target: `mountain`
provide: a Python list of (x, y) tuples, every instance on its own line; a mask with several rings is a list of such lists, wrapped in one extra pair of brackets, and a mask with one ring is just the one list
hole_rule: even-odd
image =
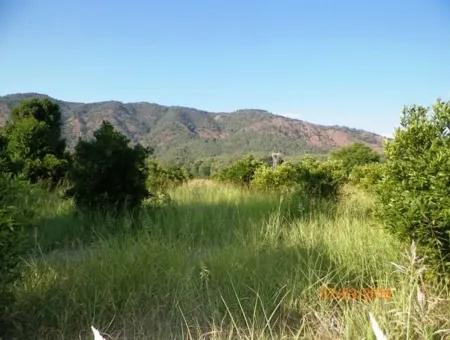
[(384, 137), (367, 131), (338, 126), (324, 126), (273, 114), (268, 111), (249, 109), (226, 113), (215, 113), (184, 107), (159, 105), (145, 102), (125, 103), (114, 101), (87, 103), (68, 102), (54, 99), (42, 94), (28, 93), (7, 95), (0, 98), (0, 125), (5, 123), (12, 109), (20, 100), (36, 97), (47, 97), (59, 104), (62, 112), (63, 132), (70, 148), (74, 146), (79, 137), (90, 138), (94, 130), (98, 128), (103, 120), (108, 120), (134, 143), (153, 147), (158, 158), (167, 161), (185, 161), (213, 157), (236, 157), (251, 153), (262, 156), (267, 155), (274, 151), (289, 155), (298, 155), (308, 153), (325, 153), (335, 148), (355, 142), (362, 142), (376, 149), (381, 149)]

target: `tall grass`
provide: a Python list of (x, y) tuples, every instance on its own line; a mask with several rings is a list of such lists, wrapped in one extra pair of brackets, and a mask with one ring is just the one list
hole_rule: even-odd
[[(91, 323), (102, 331), (105, 337), (134, 339), (161, 338), (206, 338), (211, 339), (234, 338), (290, 338), (351, 339), (372, 337), (367, 313), (372, 312), (389, 338), (430, 338), (448, 335), (449, 293), (445, 287), (427, 287), (426, 304), (420, 304), (416, 298), (423, 265), (408, 245), (397, 243), (372, 217), (373, 199), (365, 193), (348, 188), (332, 210), (329, 203), (320, 204), (307, 212), (280, 194), (258, 192), (210, 181), (192, 181), (171, 191), (172, 204), (155, 209), (146, 209), (138, 216), (125, 216), (118, 219), (75, 215), (69, 201), (61, 200), (41, 223), (36, 240), (48, 246), (27, 260), (22, 280), (15, 289), (17, 301), (10, 311), (16, 325), (15, 335), (26, 338), (89, 338)], [(324, 287), (391, 288), (394, 292), (391, 300), (324, 300), (319, 297), (320, 288)]]

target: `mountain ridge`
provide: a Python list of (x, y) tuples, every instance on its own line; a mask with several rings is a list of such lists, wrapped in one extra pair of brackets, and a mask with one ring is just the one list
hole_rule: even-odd
[(134, 143), (140, 143), (154, 148), (157, 157), (169, 162), (177, 162), (190, 161), (203, 158), (229, 156), (237, 157), (245, 154), (266, 155), (271, 152), (276, 151), (288, 155), (299, 155), (307, 153), (325, 153), (335, 148), (355, 142), (362, 142), (377, 150), (381, 150), (384, 137), (364, 130), (335, 125), (330, 126), (310, 123), (306, 121), (274, 114), (268, 111), (259, 109), (242, 109), (231, 112), (211, 112), (183, 106), (168, 106), (143, 101), (137, 102), (122, 102), (113, 100), (87, 103), (58, 100), (47, 95), (36, 93), (20, 93), (0, 96), (0, 125), (4, 124), (8, 118), (12, 109), (20, 100), (36, 97), (47, 98), (59, 104), (62, 113), (63, 133), (71, 149), (79, 138), (90, 138), (103, 120), (108, 120)]

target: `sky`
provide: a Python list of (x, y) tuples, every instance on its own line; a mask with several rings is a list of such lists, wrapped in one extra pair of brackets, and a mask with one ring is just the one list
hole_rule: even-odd
[(390, 136), (398, 124), (403, 105), (419, 104), (429, 106), (438, 98), (450, 101), (450, 0), (328, 0), (212, 0), (116, 1), (106, 0), (52, 1), (0, 0), (0, 95), (22, 92), (40, 92), (62, 100), (88, 102), (114, 99), (126, 102), (145, 101), (168, 105), (186, 106), (219, 112), (248, 108), (266, 109), (274, 113), (327, 125), (343, 125), (360, 128)]

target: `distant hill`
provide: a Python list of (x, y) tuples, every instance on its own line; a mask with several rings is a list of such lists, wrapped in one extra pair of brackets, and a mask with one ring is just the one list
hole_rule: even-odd
[(281, 152), (286, 155), (298, 155), (308, 153), (325, 153), (335, 148), (355, 142), (362, 142), (376, 149), (381, 149), (384, 137), (367, 131), (338, 126), (323, 126), (281, 116), (262, 110), (246, 109), (228, 113), (213, 113), (186, 107), (166, 106), (146, 102), (128, 103), (110, 101), (91, 103), (81, 103), (61, 101), (41, 94), (28, 93), (7, 95), (0, 98), (0, 125), (5, 123), (13, 107), (21, 100), (34, 97), (47, 97), (59, 104), (62, 112), (64, 125), (63, 130), (69, 146), (73, 147), (79, 137), (88, 139), (103, 120), (108, 120), (134, 143), (140, 143), (154, 148), (156, 156), (166, 161), (184, 161), (202, 158), (230, 156), (237, 157), (246, 154), (267, 155), (274, 151)]

